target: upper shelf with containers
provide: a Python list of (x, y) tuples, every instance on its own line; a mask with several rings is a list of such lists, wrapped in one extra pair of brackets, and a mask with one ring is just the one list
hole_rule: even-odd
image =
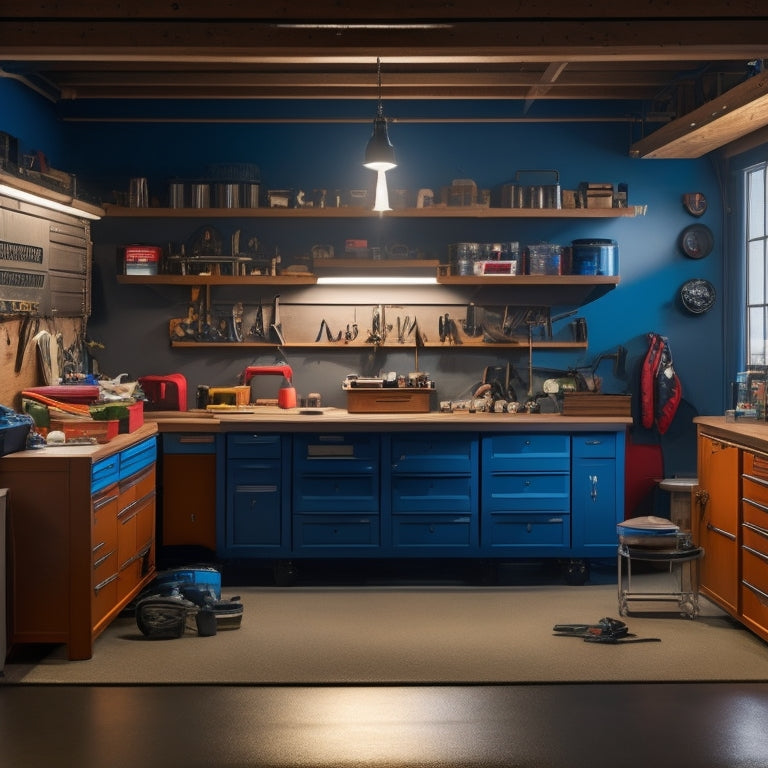
[(168, 184), (167, 208), (155, 206), (161, 199), (148, 194), (146, 179), (131, 179), (129, 193), (120, 195), (121, 205), (105, 205), (108, 216), (155, 217), (361, 218), (373, 217), (402, 218), (604, 218), (632, 217), (645, 214), (645, 206), (630, 206), (627, 184), (581, 182), (575, 190), (561, 190), (558, 172), (547, 170), (517, 171), (514, 182), (504, 184), (493, 195), (489, 189), (479, 189), (472, 179), (454, 179), (450, 185), (442, 187), (437, 195), (430, 189), (411, 190), (393, 189), (388, 197), (393, 210), (374, 211), (371, 191), (366, 189), (337, 190), (317, 189), (309, 191), (286, 189), (263, 190), (258, 181), (258, 170), (255, 166), (242, 169), (227, 166), (210, 168), (211, 179), (193, 181), (173, 180)]
[(138, 218), (302, 218), (316, 219), (387, 218), (408, 218), (425, 219), (458, 218), (496, 219), (513, 218), (551, 218), (596, 219), (629, 218), (645, 215), (647, 206), (641, 205), (618, 208), (497, 208), (478, 206), (432, 206), (424, 208), (407, 208), (381, 212), (375, 212), (367, 208), (358, 207), (294, 208), (279, 207), (237, 208), (134, 208), (105, 204), (106, 216), (111, 217)]

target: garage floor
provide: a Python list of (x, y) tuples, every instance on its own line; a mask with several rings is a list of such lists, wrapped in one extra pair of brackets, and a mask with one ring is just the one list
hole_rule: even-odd
[(504, 686), (335, 687), (171, 686), (78, 686), (0, 685), (0, 740), (3, 766), (151, 767), (156, 766), (306, 766), (336, 768), (346, 766), (484, 766), (567, 768), (675, 766), (679, 768), (763, 768), (768, 752), (768, 683), (690, 683), (686, 684), (575, 684)]

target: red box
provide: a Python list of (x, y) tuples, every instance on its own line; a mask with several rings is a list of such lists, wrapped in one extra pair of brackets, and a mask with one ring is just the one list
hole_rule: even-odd
[(144, 424), (143, 402), (139, 401), (127, 407), (129, 413), (127, 418), (119, 419), (119, 433), (132, 433)]
[(150, 246), (130, 245), (123, 248), (124, 256), (125, 274), (131, 274), (154, 275), (158, 273), (158, 268), (162, 253), (162, 248), (158, 246)]

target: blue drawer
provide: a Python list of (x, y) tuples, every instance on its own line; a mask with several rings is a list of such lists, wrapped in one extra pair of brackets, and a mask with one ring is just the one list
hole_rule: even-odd
[(120, 452), (119, 457), (119, 478), (122, 480), (134, 474), (155, 462), (157, 457), (157, 442), (155, 437), (147, 439)]
[(120, 480), (119, 465), (120, 465), (119, 454), (114, 455), (100, 460), (93, 464), (91, 470), (91, 494), (95, 493)]
[(217, 450), (217, 446), (218, 436), (211, 433), (164, 433), (162, 436), (162, 449), (164, 454), (214, 454)]
[(323, 434), (300, 434), (294, 436), (294, 470), (297, 475), (322, 473), (327, 474), (347, 474), (359, 472), (378, 472), (379, 454), (379, 435), (370, 433), (356, 434), (321, 433)]
[(378, 475), (365, 474), (344, 476), (335, 474), (333, 475), (306, 475), (296, 478), (293, 493), (293, 511), (306, 513), (327, 512), (336, 512), (344, 514), (366, 512), (379, 513), (379, 492)]
[(572, 450), (574, 458), (590, 458), (594, 457), (605, 458), (616, 457), (616, 433), (592, 433), (574, 434), (572, 438)]
[(484, 471), (552, 471), (557, 470), (568, 471), (570, 467), (570, 435), (555, 433), (517, 433), (513, 434), (487, 436), (483, 438), (482, 457)]
[(277, 434), (245, 432), (241, 433), (231, 433), (227, 435), (227, 458), (272, 458), (279, 459), (281, 455), (281, 436)]
[(457, 476), (453, 477), (437, 476), (416, 477), (410, 476), (395, 476), (392, 480), (392, 513), (447, 512), (456, 512), (471, 513), (473, 509), (473, 478), (469, 476)]
[(392, 434), (389, 454), (393, 473), (414, 473), (437, 474), (471, 473), (477, 470), (478, 444), (477, 436), (473, 435), (434, 433), (424, 434)]
[(494, 511), (534, 510), (561, 510), (570, 508), (570, 476), (566, 473), (547, 474), (543, 473), (518, 473), (514, 474), (494, 475), (488, 482), (484, 498), (484, 508)]
[(470, 516), (392, 516), (392, 534), (394, 547), (405, 548), (409, 547), (430, 549), (453, 548), (460, 547), (467, 548), (475, 544), (473, 533), (475, 529)]
[(378, 516), (351, 516), (347, 517), (325, 516), (314, 516), (308, 517), (299, 515), (293, 517), (294, 537), (294, 548), (304, 550), (314, 548), (321, 549), (352, 548), (350, 549), (378, 547), (380, 540)]
[(566, 514), (493, 514), (489, 516), (488, 523), (483, 529), (483, 547), (529, 550), (527, 554), (534, 555), (537, 551), (564, 548), (570, 548), (570, 516)]

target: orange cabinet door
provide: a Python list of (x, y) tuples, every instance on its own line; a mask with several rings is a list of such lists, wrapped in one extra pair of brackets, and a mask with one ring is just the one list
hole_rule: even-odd
[(212, 550), (216, 550), (216, 456), (212, 454), (165, 454), (163, 458), (162, 483), (162, 546), (185, 546), (198, 545)]
[(724, 609), (734, 614), (738, 611), (738, 547), (740, 468), (740, 450), (735, 446), (721, 442), (709, 436), (700, 434), (698, 448), (698, 467), (699, 489), (696, 495), (696, 507), (693, 524), (694, 533), (697, 543), (705, 549), (700, 572), (700, 588), (702, 593), (709, 597)]

